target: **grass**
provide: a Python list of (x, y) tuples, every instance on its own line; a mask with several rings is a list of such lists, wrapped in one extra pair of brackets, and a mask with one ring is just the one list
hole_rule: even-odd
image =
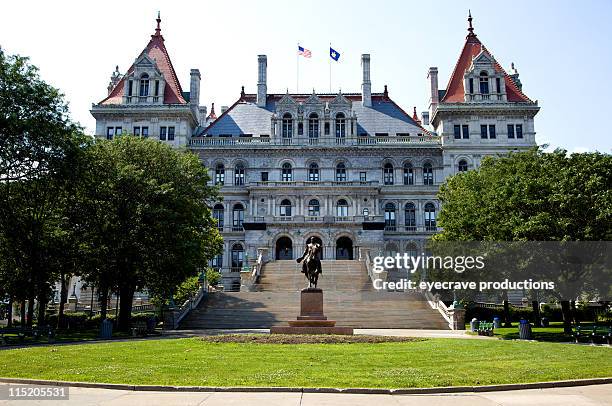
[(493, 340), (437, 339), (410, 342), (365, 344), (294, 344), (215, 343), (196, 338), (187, 338), (36, 347), (1, 350), (0, 355), (0, 374), (4, 377), (134, 384), (225, 386), (353, 387), (393, 388), (499, 384), (612, 376), (612, 348), (548, 343)]

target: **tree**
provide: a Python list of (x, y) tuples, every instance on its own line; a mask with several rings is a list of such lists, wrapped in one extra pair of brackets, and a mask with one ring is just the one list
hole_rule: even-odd
[[(612, 235), (612, 155), (599, 153), (569, 154), (563, 150), (546, 153), (537, 148), (528, 151), (510, 154), (504, 157), (486, 158), (479, 169), (450, 177), (440, 189), (439, 198), (443, 204), (438, 221), (444, 230), (434, 238), (440, 241), (599, 241), (611, 240)], [(562, 305), (566, 330), (571, 332), (569, 302), (567, 297), (559, 297)], [(583, 277), (588, 275), (588, 269), (573, 267), (573, 277), (586, 287), (587, 278), (575, 278), (579, 271)], [(604, 294), (609, 295), (609, 283)]]
[(79, 200), (77, 206), (82, 213), (79, 217), (84, 251), (91, 257), (90, 267), (84, 278), (94, 281), (103, 293), (113, 286), (117, 286), (120, 296), (119, 329), (124, 330), (129, 327), (133, 297), (136, 290), (146, 289), (150, 296), (167, 297), (188, 277), (196, 275), (221, 249), (221, 240), (209, 207), (217, 195), (214, 187), (208, 186), (209, 176), (196, 155), (172, 148), (156, 141), (130, 136), (122, 136), (110, 141), (100, 140), (89, 151), (90, 168), (82, 178), (80, 189), (76, 195)]
[(65, 268), (64, 258), (68, 252), (58, 246), (67, 242), (66, 236), (61, 230), (65, 198), (65, 187), (70, 185), (76, 172), (75, 164), (87, 139), (81, 134), (80, 127), (69, 120), (67, 105), (59, 91), (41, 80), (35, 67), (29, 64), (28, 59), (18, 56), (7, 56), (0, 48), (0, 236), (2, 257), (0, 267), (0, 278), (5, 284), (10, 300), (16, 299), (23, 304), (28, 301), (28, 323), (33, 322), (34, 298), (38, 298), (39, 313), (44, 316), (44, 310), (56, 270)]

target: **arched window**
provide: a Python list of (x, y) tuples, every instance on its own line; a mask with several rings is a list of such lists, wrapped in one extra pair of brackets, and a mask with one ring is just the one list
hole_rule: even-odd
[(245, 170), (243, 165), (241, 164), (237, 164), (234, 171), (234, 184), (238, 186), (241, 186), (245, 184)]
[(292, 181), (293, 179), (292, 172), (292, 168), (291, 164), (286, 162), (282, 165), (281, 176), (281, 180), (287, 182)]
[(340, 217), (347, 217), (348, 215), (348, 202), (344, 199), (339, 199), (337, 203), (337, 216)]
[(458, 162), (458, 171), (461, 172), (466, 172), (468, 169), (468, 164), (466, 160), (463, 159)]
[(418, 248), (416, 244), (412, 242), (408, 244), (406, 248), (406, 253), (407, 253), (409, 257), (414, 258), (418, 256)]
[(411, 163), (408, 162), (404, 164), (403, 173), (403, 184), (406, 185), (413, 185), (414, 183), (414, 174), (413, 167)]
[(385, 230), (390, 231), (396, 231), (396, 225), (397, 227), (396, 218), (396, 208), (394, 204), (392, 203), (387, 203), (384, 208)]
[(140, 87), (139, 96), (144, 97), (148, 96), (149, 94), (149, 76), (146, 72), (141, 75), (140, 83)]
[(369, 208), (365, 207), (367, 208), (363, 208), (362, 214), (364, 215), (362, 216), (368, 217), (369, 215)]
[(292, 117), (290, 113), (286, 113), (283, 115), (282, 122), (282, 137), (285, 138), (292, 138), (293, 132), (293, 121)]
[(232, 246), (231, 253), (231, 266), (233, 272), (237, 272), (241, 270), (244, 264), (244, 249), (241, 243), (237, 243)]
[(308, 123), (308, 134), (309, 138), (318, 138), (319, 136), (319, 118), (317, 114), (312, 112), (309, 116)]
[(480, 74), (480, 93), (483, 94), (489, 94), (489, 80), (488, 75), (486, 71), (482, 71)]
[(423, 184), (426, 185), (433, 185), (434, 181), (433, 174), (433, 168), (431, 163), (430, 162), (426, 162), (423, 166)]
[(416, 211), (414, 203), (409, 202), (405, 206), (405, 225), (406, 231), (416, 231)]
[(344, 138), (346, 135), (346, 122), (344, 113), (338, 113), (337, 112), (335, 121), (336, 127), (336, 138)]
[(346, 182), (347, 178), (346, 167), (344, 163), (338, 163), (336, 166), (336, 181), (339, 182)]
[(222, 204), (216, 204), (213, 209), (213, 216), (217, 223), (217, 228), (221, 231), (223, 230), (224, 226), (224, 208)]
[(287, 199), (281, 200), (279, 213), (281, 217), (291, 217), (292, 215), (292, 208), (291, 201)]
[(224, 165), (220, 163), (216, 166), (215, 171), (215, 185), (224, 185), (225, 173), (225, 169)]
[(320, 179), (319, 167), (318, 164), (313, 162), (309, 165), (308, 176), (308, 180), (312, 182), (318, 182)]
[(318, 217), (320, 214), (320, 204), (318, 200), (316, 199), (311, 199), (308, 204), (308, 216), (314, 217)]
[(436, 231), (436, 217), (435, 206), (431, 203), (427, 203), (424, 208), (425, 223), (425, 227), (427, 231)]
[(393, 185), (394, 183), (394, 169), (392, 164), (390, 163), (386, 163), (383, 168), (383, 181), (384, 185)]
[(239, 204), (234, 205), (232, 215), (232, 226), (234, 231), (242, 231), (243, 229), (244, 215), (244, 207), (242, 204), (238, 203)]
[(394, 243), (387, 243), (385, 247), (385, 256), (391, 257), (395, 257), (399, 250), (398, 249), (397, 245)]

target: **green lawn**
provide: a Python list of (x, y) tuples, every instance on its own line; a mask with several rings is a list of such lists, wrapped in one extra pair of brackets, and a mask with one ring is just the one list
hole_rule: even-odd
[(558, 380), (578, 378), (612, 377), (612, 348), (583, 346), (567, 344), (491, 340), (439, 339), (400, 343), (364, 344), (283, 344), (219, 343), (205, 342), (198, 338), (188, 338), (37, 347), (0, 350), (0, 375), (4, 377), (138, 384), (225, 386), (365, 387), (426, 387), (456, 385), (478, 385)]

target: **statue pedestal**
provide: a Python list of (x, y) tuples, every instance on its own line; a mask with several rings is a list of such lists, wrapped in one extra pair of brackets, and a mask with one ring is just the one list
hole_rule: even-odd
[(323, 293), (322, 289), (316, 288), (308, 288), (301, 291), (301, 299), (300, 314), (296, 320), (288, 321), (289, 326), (272, 327), (269, 331), (273, 334), (330, 334), (353, 335), (353, 328), (349, 327), (335, 327), (336, 321), (327, 319), (323, 312)]

